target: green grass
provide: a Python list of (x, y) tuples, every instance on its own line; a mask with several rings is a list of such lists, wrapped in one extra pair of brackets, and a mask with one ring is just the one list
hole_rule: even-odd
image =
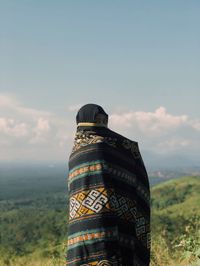
[(200, 192), (200, 177), (184, 177), (178, 179), (169, 181), (158, 185), (152, 189), (152, 265), (185, 265), (200, 264)]
[[(66, 248), (65, 241), (66, 243), (67, 228), (66, 223), (67, 219), (66, 200), (65, 194), (60, 192), (56, 192), (38, 197), (35, 192), (34, 197), (9, 199), (0, 202), (1, 214), (1, 221), (0, 228), (1, 234), (0, 257), (0, 266), (63, 266), (65, 261), (64, 257)], [(200, 199), (200, 177), (183, 177), (160, 184), (152, 188), (151, 196), (152, 200), (152, 241), (151, 266), (194, 266), (200, 265)]]

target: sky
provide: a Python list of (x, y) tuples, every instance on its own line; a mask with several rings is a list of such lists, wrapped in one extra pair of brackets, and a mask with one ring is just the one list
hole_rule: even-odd
[(131, 139), (139, 142), (141, 150), (148, 151), (158, 154), (184, 154), (195, 158), (199, 158), (200, 140), (200, 107), (199, 103), (200, 95), (200, 2), (196, 0), (188, 1), (171, 0), (167, 1), (128, 1), (110, 1), (104, 0), (100, 1), (28, 0), (0, 0), (0, 151), (0, 160), (42, 160), (63, 161), (68, 158), (72, 145), (76, 127), (75, 122), (75, 116), (80, 106), (87, 103), (96, 103), (102, 106), (110, 116), (109, 127)]

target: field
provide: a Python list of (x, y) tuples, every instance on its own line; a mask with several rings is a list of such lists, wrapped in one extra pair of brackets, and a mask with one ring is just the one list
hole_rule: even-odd
[[(64, 260), (66, 246), (67, 222), (67, 209), (66, 172), (64, 168), (53, 168), (36, 170), (24, 168), (14, 172), (1, 170), (0, 175), (1, 186), (0, 191), (1, 199), (0, 203), (1, 217), (0, 232), (1, 230), (0, 266), (57, 266), (64, 265), (65, 259)], [(157, 266), (200, 265), (200, 192), (200, 177), (192, 177), (188, 176), (161, 183), (153, 187), (151, 191), (152, 195), (152, 243), (151, 266)]]

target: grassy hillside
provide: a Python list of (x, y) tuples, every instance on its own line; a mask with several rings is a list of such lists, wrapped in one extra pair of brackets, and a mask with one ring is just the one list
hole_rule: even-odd
[(180, 179), (171, 180), (162, 184), (158, 185), (152, 189), (152, 204), (155, 209), (160, 210), (171, 212), (173, 212), (176, 217), (178, 213), (182, 215), (187, 214), (187, 217), (192, 212), (199, 211), (199, 207), (198, 205), (200, 198), (200, 177), (184, 177)]
[(200, 187), (200, 177), (185, 177), (170, 181), (156, 186), (152, 189), (152, 265), (191, 265), (195, 263), (194, 265), (200, 265)]
[[(65, 244), (66, 230), (67, 232), (66, 221), (66, 194), (63, 190), (59, 192), (56, 187), (54, 192), (51, 187), (51, 193), (46, 193), (41, 195), (41, 187), (39, 195), (35, 190), (34, 195), (29, 194), (24, 197), (19, 192), (20, 197), (13, 196), (0, 201), (1, 219), (0, 229), (1, 233), (0, 260), (0, 265), (20, 266), (59, 266), (64, 265)], [(200, 262), (200, 234), (199, 230), (200, 226), (200, 177), (184, 177), (161, 184), (152, 188), (152, 255), (151, 266), (161, 266), (198, 265)]]

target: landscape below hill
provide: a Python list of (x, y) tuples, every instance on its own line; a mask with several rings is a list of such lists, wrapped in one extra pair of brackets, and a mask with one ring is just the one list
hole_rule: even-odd
[[(48, 165), (48, 167), (43, 165), (19, 165), (11, 167), (6, 166), (0, 168), (0, 202), (1, 220), (0, 229), (1, 233), (0, 260), (0, 265), (5, 266), (17, 266), (21, 265), (28, 266), (59, 266), (64, 265), (64, 256), (66, 248), (67, 222), (67, 196), (66, 185), (67, 169), (65, 165)], [(157, 170), (154, 175), (150, 176), (151, 185), (152, 223), (152, 243), (151, 266), (158, 266), (199, 265), (200, 261), (200, 210), (199, 206), (200, 202), (200, 175), (181, 176), (181, 173), (171, 169), (171, 175), (163, 170)]]

